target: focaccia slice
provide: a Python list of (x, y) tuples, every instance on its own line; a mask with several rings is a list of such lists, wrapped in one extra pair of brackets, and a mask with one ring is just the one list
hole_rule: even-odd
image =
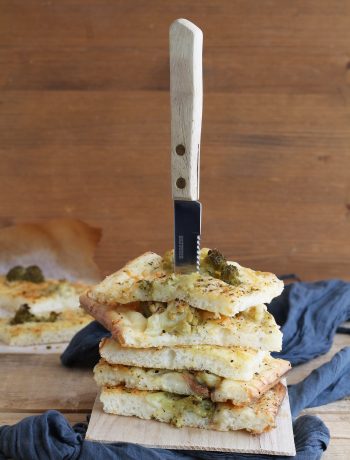
[(280, 351), (282, 346), (282, 334), (273, 317), (267, 310), (265, 305), (259, 305), (248, 309), (232, 317), (224, 316), (191, 307), (184, 301), (172, 301), (167, 304), (156, 302), (136, 302), (131, 304), (114, 306), (112, 307), (97, 303), (88, 296), (83, 296), (82, 301), (83, 308), (109, 330), (122, 346), (143, 348), (169, 346), (200, 345), (239, 346), (272, 351)]
[[(148, 252), (131, 261), (119, 271), (109, 276), (91, 290), (88, 294), (90, 298), (98, 303), (113, 306), (130, 303), (136, 301), (152, 301), (169, 302), (177, 299), (182, 300), (196, 308), (228, 316), (232, 316), (252, 306), (269, 302), (283, 291), (283, 282), (273, 274), (255, 271), (242, 267), (237, 262), (228, 262), (237, 272), (236, 279), (237, 283), (233, 285), (209, 275), (204, 269), (199, 273), (194, 273), (186, 275), (172, 273), (168, 266), (158, 254)], [(85, 297), (80, 300), (84, 306)]]
[(224, 402), (228, 401), (237, 406), (249, 404), (258, 399), (272, 387), (277, 384), (280, 379), (290, 368), (290, 362), (280, 359), (275, 359), (269, 356), (264, 361), (259, 372), (249, 381), (243, 381), (223, 378), (209, 372), (197, 371), (174, 371), (163, 369), (148, 369), (138, 367), (108, 364), (105, 360), (101, 359), (94, 369), (94, 379), (99, 386), (113, 387), (122, 385), (128, 388), (151, 391), (163, 391), (177, 394), (198, 396), (211, 399), (215, 402)]
[(264, 359), (268, 354), (264, 351), (238, 347), (227, 348), (207, 345), (199, 346), (153, 348), (128, 348), (122, 347), (114, 340), (110, 338), (104, 338), (100, 344), (100, 354), (109, 364), (120, 364), (130, 366), (171, 370), (180, 369), (208, 371), (222, 377), (231, 378), (238, 380), (251, 380), (255, 372), (259, 371)]
[(237, 407), (229, 403), (215, 403), (208, 399), (203, 399), (197, 396), (182, 396), (171, 393), (131, 390), (121, 386), (113, 388), (103, 387), (101, 392), (100, 399), (103, 405), (103, 410), (108, 413), (126, 416), (134, 416), (148, 420), (153, 419), (180, 427), (193, 427), (223, 431), (246, 430), (255, 434), (259, 434), (269, 430), (275, 426), (276, 415), (286, 393), (286, 388), (279, 382), (275, 387), (267, 391), (260, 400), (247, 406)]
[(12, 281), (8, 281), (5, 276), (0, 276), (0, 304), (1, 316), (5, 318), (12, 317), (19, 308), (23, 305), (28, 305), (32, 313), (38, 315), (49, 314), (51, 311), (60, 312), (66, 309), (79, 309), (79, 296), (88, 289), (89, 286), (85, 284), (63, 280), (48, 279), (39, 283), (21, 280)]
[(78, 309), (79, 310), (66, 310), (60, 313), (54, 321), (30, 321), (19, 324), (11, 325), (9, 319), (4, 319), (0, 320), (0, 341), (4, 342), (9, 345), (16, 346), (24, 346), (44, 344), (61, 343), (70, 341), (75, 334), (93, 320), (91, 316)]

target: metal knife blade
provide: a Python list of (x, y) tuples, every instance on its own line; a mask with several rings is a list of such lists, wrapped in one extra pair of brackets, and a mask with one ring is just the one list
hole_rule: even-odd
[(197, 201), (187, 201), (175, 200), (174, 205), (175, 226), (174, 245), (175, 250), (174, 259), (174, 263), (177, 272), (184, 274), (194, 272), (199, 270), (199, 257), (200, 245), (201, 223), (201, 203)]
[(171, 133), (172, 193), (174, 201), (174, 271), (180, 273), (191, 273), (199, 270), (200, 241), (201, 227), (201, 205), (199, 201), (199, 172), (200, 144), (202, 113), (202, 51), (203, 35), (201, 30), (192, 23), (184, 19), (178, 19), (170, 26), (170, 84), (171, 106)]

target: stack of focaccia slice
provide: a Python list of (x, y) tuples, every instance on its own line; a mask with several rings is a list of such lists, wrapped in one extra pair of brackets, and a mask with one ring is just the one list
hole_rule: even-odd
[(275, 418), (285, 394), (285, 388), (280, 379), (291, 367), (287, 361), (272, 358), (269, 352), (281, 350), (282, 334), (265, 305), (282, 292), (283, 284), (274, 274), (252, 271), (233, 262), (227, 262), (217, 250), (202, 249), (200, 272), (187, 275), (174, 274), (172, 268), (172, 253), (167, 253), (165, 257), (149, 252), (128, 263), (125, 267), (85, 293), (80, 300), (83, 308), (111, 331), (113, 337), (102, 340), (100, 347), (101, 360), (94, 369), (95, 380), (100, 387), (104, 411), (114, 414), (158, 420), (176, 425), (228, 431), (244, 429), (254, 433), (261, 433), (275, 426)]

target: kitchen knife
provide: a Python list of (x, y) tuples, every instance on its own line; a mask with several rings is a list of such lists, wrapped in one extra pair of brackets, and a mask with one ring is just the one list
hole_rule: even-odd
[(201, 204), (199, 200), (199, 169), (203, 90), (202, 86), (202, 51), (203, 35), (201, 30), (188, 20), (178, 19), (171, 24), (170, 31), (170, 84), (171, 106), (171, 170), (172, 192), (174, 203), (174, 270), (178, 273), (191, 273), (199, 270), (199, 260), (201, 225)]

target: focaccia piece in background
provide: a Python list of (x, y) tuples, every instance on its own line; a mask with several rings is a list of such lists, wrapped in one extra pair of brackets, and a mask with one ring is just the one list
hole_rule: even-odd
[(273, 317), (267, 310), (265, 305), (259, 305), (243, 311), (232, 317), (224, 316), (191, 307), (184, 301), (172, 301), (167, 304), (158, 302), (135, 302), (131, 304), (114, 306), (107, 306), (96, 302), (87, 295), (83, 295), (80, 300), (84, 309), (108, 329), (112, 332), (112, 336), (123, 346), (130, 347), (151, 347), (197, 345), (239, 346), (270, 351), (280, 351), (282, 344), (282, 335)]
[(197, 396), (182, 396), (164, 392), (155, 392), (136, 390), (131, 390), (121, 386), (115, 388), (103, 387), (101, 392), (100, 399), (103, 405), (103, 410), (108, 413), (127, 416), (135, 416), (148, 420), (153, 419), (172, 424), (178, 427), (193, 427), (223, 431), (239, 430), (243, 429), (255, 434), (259, 434), (269, 430), (275, 426), (276, 415), (285, 395), (286, 390), (283, 384), (278, 383), (275, 387), (267, 391), (259, 401), (247, 406), (237, 407), (229, 403), (214, 403), (208, 399), (203, 399)]
[(100, 344), (100, 354), (109, 364), (120, 364), (130, 366), (173, 370), (178, 369), (197, 370), (208, 371), (219, 376), (240, 380), (251, 380), (255, 372), (259, 371), (264, 359), (268, 354), (264, 351), (238, 347), (226, 348), (222, 347), (205, 345), (201, 346), (177, 347), (149, 348), (128, 348), (122, 347), (114, 340), (110, 338), (104, 338)]
[(21, 280), (17, 281), (8, 281), (5, 276), (0, 276), (0, 302), (1, 316), (4, 318), (12, 317), (21, 305), (28, 305), (32, 313), (36, 315), (43, 315), (48, 314), (53, 311), (57, 313), (61, 312), (66, 309), (74, 309), (79, 311), (79, 296), (89, 288), (89, 285), (77, 282), (72, 282), (64, 280), (60, 280), (48, 279), (40, 283), (36, 283)]
[[(228, 316), (233, 316), (251, 306), (269, 302), (283, 291), (283, 282), (271, 273), (260, 272), (245, 268), (234, 262), (228, 262), (237, 269), (239, 285), (232, 285), (204, 273), (196, 273), (185, 275), (171, 273), (165, 266), (162, 257), (152, 252), (148, 252), (126, 264), (121, 270), (109, 276), (90, 291), (89, 296), (96, 302), (111, 306), (139, 301), (153, 301), (168, 302), (178, 299), (183, 300), (193, 307)], [(84, 305), (84, 298), (80, 299)]]
[(278, 383), (280, 379), (290, 368), (290, 362), (268, 356), (264, 361), (260, 371), (249, 381), (226, 379), (208, 372), (198, 371), (175, 371), (164, 369), (149, 369), (137, 367), (120, 365), (110, 365), (103, 359), (94, 367), (94, 379), (99, 386), (115, 387), (120, 385), (134, 389), (152, 391), (163, 391), (183, 395), (195, 395), (211, 399), (216, 402), (224, 402), (229, 401), (235, 405), (247, 405), (260, 398), (265, 392)]
[(26, 322), (22, 324), (11, 325), (8, 319), (0, 319), (0, 340), (9, 345), (16, 346), (25, 346), (68, 342), (80, 330), (92, 321), (92, 317), (84, 312), (80, 309), (76, 310), (66, 310), (60, 313), (54, 322), (47, 321), (35, 322)]

